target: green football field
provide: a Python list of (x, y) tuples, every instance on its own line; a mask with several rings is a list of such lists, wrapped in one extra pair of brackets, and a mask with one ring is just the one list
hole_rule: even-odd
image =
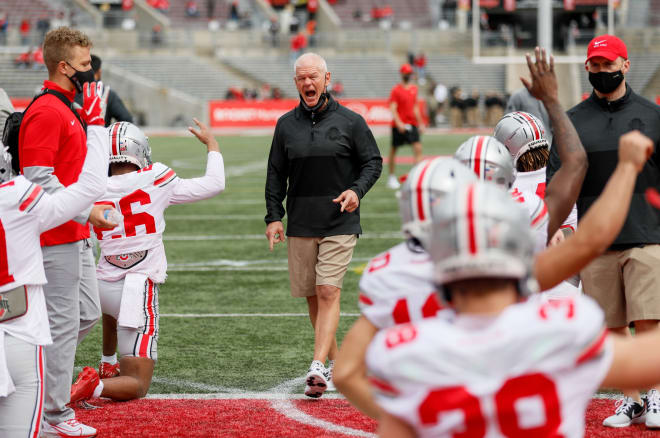
[[(290, 297), (285, 244), (280, 244), (270, 253), (264, 234), (264, 185), (270, 137), (246, 136), (218, 137), (225, 161), (226, 191), (214, 198), (200, 203), (170, 207), (165, 214), (167, 228), (164, 236), (170, 275), (161, 290), (158, 359), (150, 394), (256, 391), (263, 391), (305, 374), (312, 358), (313, 332), (308, 318), (304, 299)], [(400, 223), (395, 193), (385, 186), (387, 173), (385, 165), (383, 175), (361, 202), (361, 221), (364, 234), (359, 240), (344, 281), (341, 304), (343, 313), (337, 334), (339, 342), (356, 318), (358, 285), (362, 268), (370, 258), (400, 241)], [(180, 177), (188, 178), (203, 175), (206, 163), (205, 147), (191, 137), (159, 137), (151, 139), (153, 158), (173, 168)], [(101, 326), (100, 322), (79, 347), (75, 367), (98, 365), (101, 352)], [(423, 138), (425, 155), (451, 154), (469, 135), (428, 135)], [(387, 154), (390, 137), (378, 137), (383, 156)], [(411, 165), (397, 165), (397, 174), (407, 172)], [(410, 156), (411, 148), (404, 148), (399, 155)]]

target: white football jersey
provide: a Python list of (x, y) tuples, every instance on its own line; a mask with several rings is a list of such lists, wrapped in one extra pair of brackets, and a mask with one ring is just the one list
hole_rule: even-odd
[[(538, 170), (529, 172), (518, 172), (512, 188), (512, 196), (519, 201), (524, 203), (528, 202), (528, 198), (533, 198), (532, 194), (544, 199), (546, 187), (546, 167)], [(577, 228), (577, 210), (575, 204), (569, 215), (560, 228), (568, 227), (575, 231)], [(544, 229), (537, 232), (545, 234), (545, 240), (547, 243), (547, 224)]]
[[(180, 179), (174, 171), (165, 165), (157, 162), (138, 171), (109, 177), (106, 193), (97, 204), (111, 205), (123, 215), (123, 220), (112, 230), (94, 228), (101, 250), (101, 255), (97, 269), (97, 278), (106, 281), (119, 281), (129, 272), (145, 274), (156, 283), (163, 283), (166, 277), (167, 263), (162, 238), (165, 229), (164, 210), (171, 205), (194, 202), (212, 197), (224, 189), (224, 167), (222, 154), (209, 151), (206, 174), (202, 178)], [(133, 254), (146, 251), (141, 260), (129, 267), (120, 267), (109, 262), (107, 258), (130, 261)]]
[(442, 309), (432, 280), (433, 264), (429, 255), (421, 247), (411, 248), (410, 242), (402, 242), (389, 250), (371, 259), (364, 271), (359, 284), (360, 291), (359, 302), (360, 311), (373, 325), (381, 329), (395, 325), (419, 320), (426, 317), (436, 316), (437, 312)]
[(411, 324), (401, 325), (379, 332), (368, 349), (366, 359), (377, 403), (386, 411), (410, 424), (420, 437), (443, 437), (462, 436), (496, 438), (532, 436), (578, 438), (583, 436), (586, 408), (610, 367), (613, 353), (612, 343), (608, 342), (602, 311), (591, 298), (580, 296), (573, 299), (545, 301), (536, 299), (510, 306), (497, 316), (458, 315), (452, 320), (433, 318)]

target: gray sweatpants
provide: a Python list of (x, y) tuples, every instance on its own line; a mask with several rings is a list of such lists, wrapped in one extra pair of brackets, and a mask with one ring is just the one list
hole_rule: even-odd
[(16, 388), (15, 392), (6, 397), (0, 397), (0, 437), (21, 437), (30, 438), (34, 436), (39, 436), (41, 426), (44, 395), (44, 348), (24, 341), (5, 333), (4, 344), (9, 373)]
[(45, 271), (48, 283), (43, 287), (45, 296), (53, 345), (46, 346), (46, 392), (44, 418), (49, 424), (55, 424), (75, 418), (74, 411), (65, 405), (70, 401), (70, 392), (76, 348), (100, 317), (100, 307), (93, 253), (88, 241), (82, 241), (42, 248)]

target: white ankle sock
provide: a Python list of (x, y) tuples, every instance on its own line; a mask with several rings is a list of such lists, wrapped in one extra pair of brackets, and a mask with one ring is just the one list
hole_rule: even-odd
[(108, 356), (102, 355), (102, 362), (106, 362), (112, 365), (116, 364), (117, 362), (117, 357), (116, 353), (111, 356)]
[(92, 398), (98, 398), (100, 397), (104, 387), (104, 385), (102, 381), (99, 381), (99, 383), (95, 389), (92, 395)]

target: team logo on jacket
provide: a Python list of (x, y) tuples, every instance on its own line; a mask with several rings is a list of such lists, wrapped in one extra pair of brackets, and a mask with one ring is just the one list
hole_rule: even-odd
[(333, 126), (328, 131), (326, 137), (332, 141), (336, 141), (340, 138), (341, 134), (338, 128)]

